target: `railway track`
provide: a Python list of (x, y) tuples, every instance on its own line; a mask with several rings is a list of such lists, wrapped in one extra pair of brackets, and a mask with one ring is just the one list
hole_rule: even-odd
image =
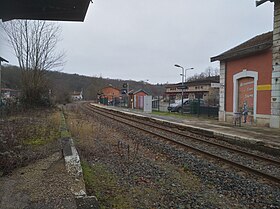
[(183, 131), (177, 130), (179, 129), (174, 130), (168, 127), (150, 122), (147, 120), (141, 120), (135, 117), (132, 117), (125, 114), (120, 114), (115, 111), (97, 107), (93, 106), (88, 103), (83, 103), (82, 108), (86, 111), (93, 111), (108, 118), (112, 119), (125, 124), (129, 126), (153, 135), (176, 145), (182, 147), (189, 149), (204, 156), (206, 156), (224, 163), (242, 170), (259, 176), (279, 184), (280, 182), (280, 160), (270, 158), (246, 151), (236, 148), (232, 146), (228, 146), (202, 138), (203, 137), (193, 136)]

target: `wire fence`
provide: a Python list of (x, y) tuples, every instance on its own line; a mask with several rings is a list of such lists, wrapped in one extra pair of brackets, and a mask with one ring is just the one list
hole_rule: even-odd
[(9, 99), (5, 100), (3, 99), (1, 100), (0, 101), (0, 118), (4, 118), (16, 113), (23, 112), (25, 109), (19, 102), (18, 100)]
[[(192, 99), (194, 100), (184, 99), (183, 102), (183, 107), (181, 100), (175, 100), (167, 99), (161, 96), (154, 96), (152, 99), (152, 110), (160, 112), (172, 112), (176, 113), (187, 114), (199, 117), (200, 116), (214, 117), (218, 117), (219, 108), (218, 104), (212, 105), (207, 101), (206, 103), (203, 99)], [(142, 110), (144, 107), (144, 96), (129, 96), (125, 95), (121, 97), (112, 98), (110, 101), (106, 98), (101, 98), (99, 101), (100, 104), (115, 106)]]
[(182, 105), (182, 101), (180, 100), (175, 101), (173, 100), (163, 100), (158, 97), (159, 98), (153, 98), (153, 100), (152, 107), (153, 111), (168, 112), (172, 112), (176, 113), (187, 114), (196, 116), (200, 116), (215, 117), (213, 118), (218, 117), (219, 110), (219, 106), (217, 105), (209, 105), (209, 103), (205, 102), (202, 100), (197, 99), (193, 100), (184, 99), (183, 102), (183, 107)]

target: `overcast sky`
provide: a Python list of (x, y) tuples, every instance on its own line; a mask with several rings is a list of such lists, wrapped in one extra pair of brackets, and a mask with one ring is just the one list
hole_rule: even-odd
[[(101, 76), (105, 78), (140, 80), (147, 80), (151, 83), (169, 83), (180, 82), (181, 69), (174, 67), (175, 63), (187, 68), (195, 68), (186, 72), (188, 76), (204, 71), (208, 66), (219, 67), (219, 62), (210, 63), (210, 57), (217, 55), (255, 36), (273, 29), (273, 3), (268, 2), (257, 8), (255, 6), (255, 0), (146, 0), (95, 0), (90, 5), (84, 22), (62, 22), (62, 40), (59, 48), (66, 50), (66, 63), (62, 71), (68, 73), (74, 73), (91, 76)], [(1, 56), (9, 60), (11, 64), (18, 65), (11, 51), (1, 47)]]

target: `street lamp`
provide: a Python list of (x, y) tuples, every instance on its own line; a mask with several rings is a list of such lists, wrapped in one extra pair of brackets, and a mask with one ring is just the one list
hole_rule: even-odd
[(183, 89), (184, 75), (184, 67), (181, 66), (177, 64), (174, 65), (174, 66), (182, 69), (182, 75), (181, 73), (182, 79), (181, 94), (181, 112), (183, 115)]
[(180, 74), (182, 77), (182, 82), (181, 91), (182, 89), (181, 94), (181, 98), (182, 96), (181, 101), (181, 112), (183, 115), (183, 98), (184, 84), (184, 77), (185, 79), (185, 83), (186, 81), (186, 71), (188, 70), (195, 69), (193, 68), (186, 68), (186, 69), (183, 67), (177, 64), (174, 65), (174, 66), (182, 69), (182, 74)]
[(191, 70), (195, 68), (188, 68), (186, 69), (185, 70), (185, 84), (187, 81), (186, 72), (187, 70)]

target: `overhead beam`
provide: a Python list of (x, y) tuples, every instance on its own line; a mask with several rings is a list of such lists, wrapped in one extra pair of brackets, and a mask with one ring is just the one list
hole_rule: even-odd
[(257, 0), (256, 3), (256, 7), (257, 7), (268, 1), (272, 2), (275, 0)]
[(5, 59), (1, 57), (0, 58), (0, 62), (7, 62), (7, 63), (9, 62)]
[(91, 0), (0, 0), (0, 18), (2, 21), (6, 21), (14, 19), (29, 19), (38, 20), (75, 21), (84, 21), (85, 16)]

